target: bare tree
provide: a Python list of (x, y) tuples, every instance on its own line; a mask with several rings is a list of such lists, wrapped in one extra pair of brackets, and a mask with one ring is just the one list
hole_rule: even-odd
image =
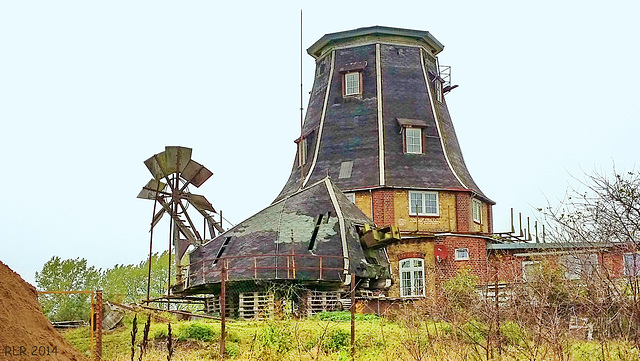
[[(640, 173), (635, 171), (617, 172), (615, 166), (611, 175), (595, 172), (578, 181), (578, 186), (570, 189), (563, 200), (555, 208), (550, 206), (541, 211), (548, 229), (547, 238), (553, 241), (572, 245), (572, 260), (582, 273), (582, 282), (573, 285), (581, 288), (574, 300), (574, 306), (596, 326), (596, 333), (602, 338), (617, 336), (627, 337), (640, 346), (640, 257), (637, 253), (640, 245)], [(585, 250), (592, 252), (598, 249), (596, 267), (589, 264), (594, 258), (585, 257)], [(606, 254), (618, 255), (617, 262)], [(568, 262), (565, 267), (574, 268)]]

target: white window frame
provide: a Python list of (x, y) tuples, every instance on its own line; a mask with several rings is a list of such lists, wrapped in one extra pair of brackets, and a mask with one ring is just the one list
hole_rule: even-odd
[[(640, 276), (640, 254), (636, 253), (624, 253), (623, 256), (623, 271), (624, 276), (629, 277), (633, 277)], [(627, 263), (628, 257), (631, 257), (631, 261), (634, 263)], [(635, 272), (631, 273), (635, 268)]]
[[(456, 248), (454, 252), (454, 259), (457, 260), (468, 260), (470, 259), (469, 254), (469, 249), (466, 247), (462, 247), (460, 248)], [(461, 252), (465, 252), (466, 254), (466, 256), (459, 256), (459, 251)]]
[[(438, 192), (420, 191), (409, 191), (409, 215), (430, 216), (439, 216), (439, 197)], [(432, 197), (435, 198), (435, 212), (429, 212), (427, 205), (427, 201), (433, 203), (434, 199), (427, 199)], [(413, 207), (414, 203), (415, 198), (415, 207)], [(420, 201), (419, 205), (417, 201)], [(433, 211), (433, 206), (431, 210)]]
[(423, 149), (422, 142), (423, 144), (422, 128), (416, 127), (404, 127), (405, 139), (405, 145), (406, 153), (413, 154), (423, 154)]
[(400, 296), (405, 298), (410, 297), (425, 297), (425, 271), (424, 267), (425, 263), (423, 258), (407, 258), (399, 261)]
[(361, 79), (360, 72), (349, 72), (344, 74), (344, 96), (358, 95), (362, 94), (361, 93)]
[(474, 198), (473, 200), (472, 198), (472, 206), (473, 212), (472, 210), (473, 217), (473, 221), (477, 223), (482, 223), (482, 202), (479, 200)]

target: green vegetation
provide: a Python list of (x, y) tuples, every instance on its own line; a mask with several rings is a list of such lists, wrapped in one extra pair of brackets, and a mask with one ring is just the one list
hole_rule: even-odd
[[(105, 300), (120, 303), (126, 303), (137, 302), (146, 298), (148, 270), (148, 259), (136, 265), (117, 265), (104, 271), (88, 265), (85, 259), (75, 259), (61, 260), (60, 257), (55, 256), (46, 262), (41, 271), (36, 273), (36, 281), (38, 290), (45, 291), (66, 291), (93, 290), (102, 289)], [(53, 321), (78, 320), (89, 318), (90, 308), (90, 295), (84, 294), (47, 294), (38, 296), (46, 316)], [(158, 297), (166, 292), (169, 255), (166, 251), (160, 255), (154, 254), (151, 261), (152, 271), (150, 297)]]
[[(98, 288), (101, 280), (101, 272), (94, 267), (88, 267), (86, 259), (74, 259), (62, 260), (58, 257), (54, 256), (45, 264), (41, 272), (36, 272), (35, 277), (39, 290), (50, 291), (89, 290), (94, 290)], [(90, 296), (86, 294), (49, 294), (45, 295), (41, 295), (39, 299), (45, 314), (50, 320), (55, 321), (87, 319), (90, 312)]]
[[(343, 312), (332, 312), (306, 319), (267, 320), (255, 321), (235, 321), (227, 323), (226, 355), (229, 360), (328, 360), (350, 360), (350, 322), (345, 320), (334, 321), (343, 317)], [(484, 334), (472, 330), (483, 330), (489, 326), (478, 321), (470, 321), (461, 325), (459, 332), (452, 332), (453, 326), (449, 323), (424, 320), (411, 328), (401, 319), (392, 321), (377, 317), (363, 320), (361, 316), (356, 325), (356, 360), (363, 360), (488, 360), (477, 345), (484, 342)], [(218, 360), (220, 332), (220, 322), (200, 321), (174, 321), (172, 327), (175, 352), (171, 360)], [(631, 343), (613, 340), (603, 343), (589, 341), (571, 340), (562, 359), (576, 361), (599, 360), (637, 360), (640, 353)], [(517, 323), (509, 321), (502, 324), (500, 333), (506, 344), (498, 360), (556, 360), (551, 344), (543, 340), (537, 345), (538, 353), (533, 356), (523, 350), (534, 341)], [(103, 355), (105, 360), (121, 361), (130, 360), (132, 316), (128, 314), (122, 326), (103, 335)], [(151, 323), (149, 351), (144, 355), (143, 360), (167, 360), (167, 324), (155, 322)], [(77, 349), (89, 355), (89, 338), (88, 327), (65, 332), (65, 336)], [(137, 343), (142, 341), (142, 330), (138, 328)], [(135, 355), (136, 361), (139, 356), (139, 347)]]

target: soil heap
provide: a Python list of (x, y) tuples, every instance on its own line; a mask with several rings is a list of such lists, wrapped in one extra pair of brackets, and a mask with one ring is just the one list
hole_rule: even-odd
[(83, 356), (56, 331), (43, 313), (37, 298), (36, 289), (0, 261), (0, 360), (23, 361), (54, 361), (87, 361), (88, 359)]

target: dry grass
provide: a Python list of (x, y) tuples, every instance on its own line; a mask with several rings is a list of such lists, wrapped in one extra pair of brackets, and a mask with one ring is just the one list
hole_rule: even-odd
[[(227, 359), (231, 360), (318, 361), (350, 360), (349, 334), (350, 326), (348, 321), (330, 321), (318, 319), (308, 319), (300, 320), (241, 321), (231, 322), (227, 325)], [(454, 330), (450, 324), (425, 321), (410, 325), (405, 322), (375, 319), (358, 321), (356, 327), (356, 360), (368, 361), (379, 360), (389, 361), (472, 360), (488, 360), (486, 354), (482, 347), (484, 341), (477, 335), (467, 338)], [(190, 360), (219, 360), (219, 347), (220, 325), (216, 322), (194, 321), (173, 323), (175, 351), (171, 360), (175, 361)], [(638, 360), (640, 353), (630, 343), (615, 341), (602, 343), (572, 340), (562, 360)], [(131, 325), (129, 320), (122, 328), (104, 334), (104, 360), (117, 361), (130, 360)], [(533, 361), (558, 360), (551, 350), (551, 346), (544, 343), (536, 344), (537, 355), (533, 356), (525, 348), (527, 344), (515, 342), (504, 346), (500, 354), (495, 354), (490, 360), (529, 360)], [(143, 360), (167, 361), (166, 324), (153, 323), (150, 332), (151, 341)], [(75, 330), (65, 335), (81, 351), (88, 352), (88, 340), (82, 335), (88, 335), (86, 330)]]

